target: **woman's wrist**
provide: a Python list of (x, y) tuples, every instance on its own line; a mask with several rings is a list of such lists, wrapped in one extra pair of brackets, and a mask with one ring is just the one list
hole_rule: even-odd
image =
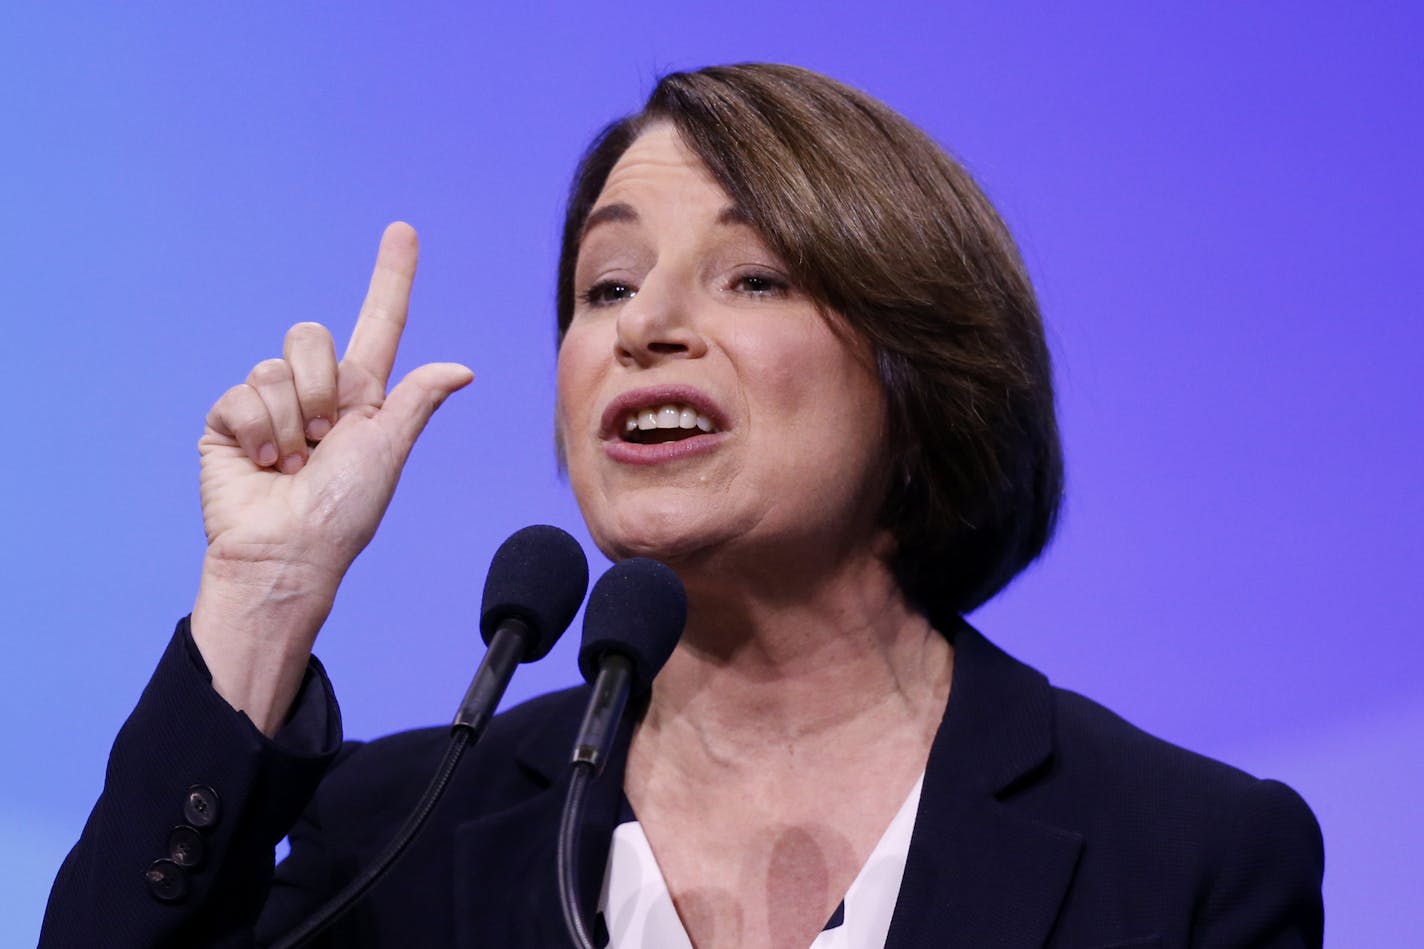
[(236, 710), (244, 712), (264, 734), (273, 735), (285, 719), (305, 673), (314, 640), (331, 607), (335, 593), (335, 582), (297, 564), (240, 562), (208, 556), (205, 560), (200, 587), (192, 612), (191, 625), (192, 638), (210, 672), (213, 688)]

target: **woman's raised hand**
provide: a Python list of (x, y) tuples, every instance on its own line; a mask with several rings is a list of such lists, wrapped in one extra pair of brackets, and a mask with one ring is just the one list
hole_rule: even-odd
[(366, 298), (344, 355), (338, 364), (331, 335), (317, 323), (297, 323), (286, 334), (282, 358), (257, 363), (245, 382), (228, 390), (211, 409), (200, 441), (202, 506), (208, 545), (199, 595), (193, 611), (192, 632), (220, 694), (270, 735), (279, 726), (300, 683), (313, 642), (347, 568), (372, 537), (391, 498), (409, 451), (431, 416), (448, 395), (471, 381), (470, 369), (454, 363), (433, 363), (414, 369), (387, 394), (387, 384), (405, 322), (418, 251), (416, 234), (408, 225), (397, 223), (385, 230)]

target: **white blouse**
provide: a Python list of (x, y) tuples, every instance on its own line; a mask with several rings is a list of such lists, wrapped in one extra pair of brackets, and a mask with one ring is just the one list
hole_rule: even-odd
[[(632, 817), (614, 829), (595, 928), (608, 933), (607, 949), (693, 949), (640, 824)], [(820, 934), (811, 943), (809, 949), (861, 949), (885, 944), (901, 884), (923, 783), (922, 773)]]

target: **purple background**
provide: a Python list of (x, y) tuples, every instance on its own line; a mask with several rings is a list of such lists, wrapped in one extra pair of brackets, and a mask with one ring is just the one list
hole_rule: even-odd
[[(1071, 13), (1015, 4), (721, 4), (588, 5), (517, 13), (511, 4), (351, 5), (299, 12), (286, 5), (11, 7), (0, 30), (0, 189), (6, 412), (0, 614), (9, 660), (0, 701), (8, 776), (0, 787), (0, 944), (32, 944), (52, 876), (100, 788), (107, 749), (194, 592), (202, 548), (194, 447), (207, 406), (303, 318), (328, 322), (344, 344), (383, 223), (404, 217), (421, 229), (424, 254), (401, 366), (447, 357), (468, 362), (478, 379), (441, 411), (415, 453), (383, 528), (352, 572), (319, 644), (355, 738), (449, 719), (480, 653), (472, 622), (488, 556), (510, 530), (540, 520), (582, 530), (552, 454), (552, 278), (562, 191), (580, 149), (603, 122), (637, 106), (660, 72), (715, 62), (776, 59), (812, 67), (868, 90), (921, 124), (975, 171), (1019, 238), (1040, 292), (1055, 351), (1071, 484), (1063, 530), (1046, 558), (974, 620), (1009, 650), (1163, 737), (1295, 785), (1313, 806), (1327, 835), (1327, 934), (1333, 946), (1424, 944), (1424, 825), (1412, 800), (1424, 777), (1424, 690), (1420, 690), (1421, 368), (1421, 13), (1402, 4), (1074, 5)], [(513, 699), (574, 680), (571, 640), (514, 682)]]

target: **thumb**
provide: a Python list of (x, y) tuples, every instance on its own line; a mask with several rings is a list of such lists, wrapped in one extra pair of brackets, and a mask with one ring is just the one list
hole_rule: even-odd
[(466, 366), (456, 363), (431, 363), (419, 367), (409, 372), (387, 396), (381, 408), (379, 418), (404, 455), (408, 454), (434, 412), (450, 394), (469, 384), (473, 378), (473, 372)]

